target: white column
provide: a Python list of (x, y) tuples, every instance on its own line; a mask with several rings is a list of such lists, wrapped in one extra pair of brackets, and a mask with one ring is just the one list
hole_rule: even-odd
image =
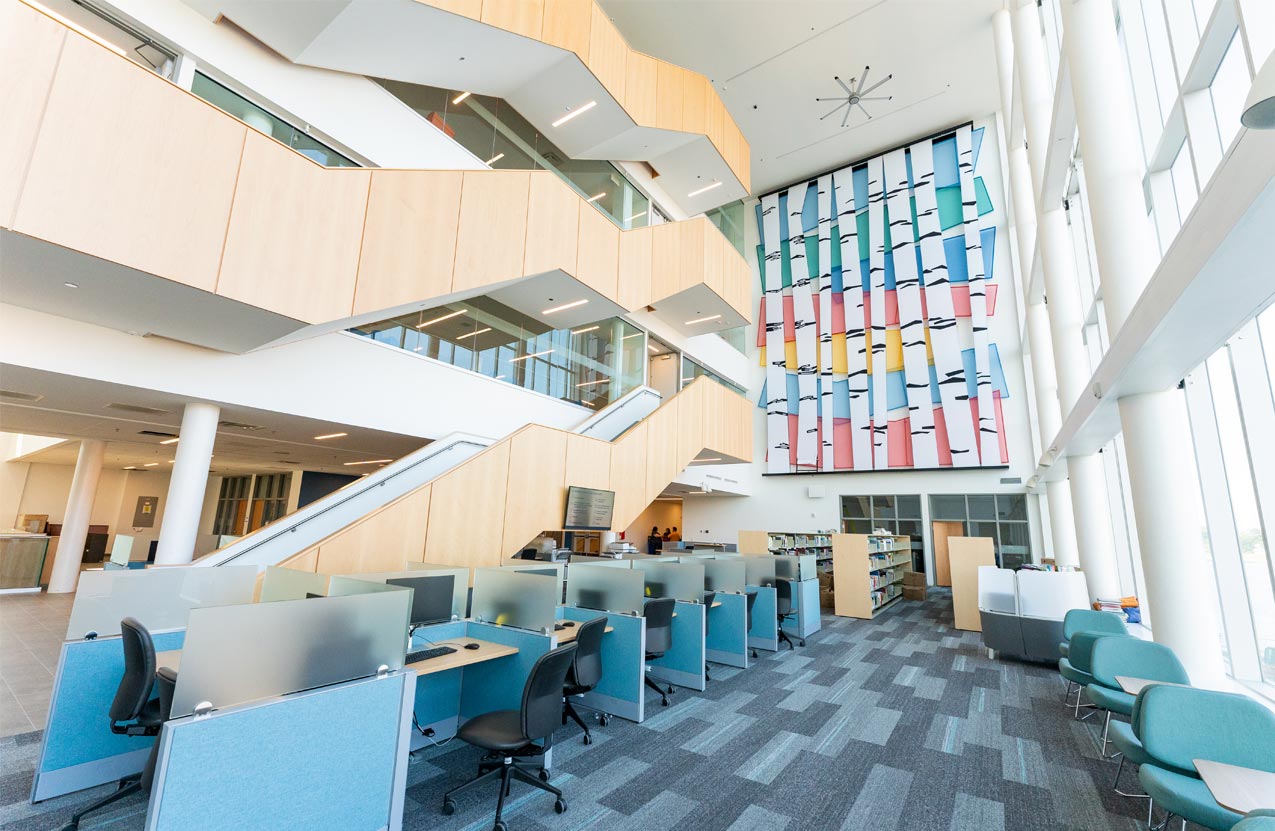
[[(1212, 585), (1194, 518), (1201, 514), (1199, 486), (1190, 461), (1190, 436), (1180, 391), (1171, 390), (1122, 398), (1119, 407), (1128, 464), (1131, 495), (1155, 639), (1173, 648), (1197, 682), (1223, 675), (1219, 630), (1212, 604), (1202, 596)], [(1116, 82), (1125, 70), (1120, 57), (1111, 0), (1063, 0), (1065, 44), (1094, 231), (1094, 249), (1101, 280), (1108, 329), (1114, 340), (1149, 280), (1159, 256), (1146, 214), (1141, 182), (1144, 167), (1133, 126), (1132, 103), (1125, 84)]]
[(1113, 599), (1121, 596), (1113, 530), (1110, 519), (1110, 505), (1102, 459), (1096, 454), (1068, 456), (1066, 460), (1075, 519), (1075, 530), (1080, 568), (1085, 572), (1087, 586), (1091, 599)]
[(62, 530), (56, 551), (47, 591), (51, 593), (71, 592), (76, 589), (94, 500), (100, 476), (105, 444), (102, 440), (86, 439), (81, 441), (71, 487), (63, 517)]
[(177, 450), (168, 492), (155, 560), (156, 565), (182, 564), (192, 562), (220, 411), (217, 405), (195, 402), (185, 405)]
[(1074, 533), (1074, 517), (1072, 495), (1068, 481), (1060, 479), (1046, 482), (1046, 492), (1050, 511), (1052, 552), (1056, 566), (1075, 568), (1080, 564), (1077, 546), (1077, 539)]

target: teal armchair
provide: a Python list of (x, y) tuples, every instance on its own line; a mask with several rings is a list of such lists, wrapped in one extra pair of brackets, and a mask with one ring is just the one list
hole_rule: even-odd
[(1074, 716), (1079, 717), (1081, 692), (1089, 685), (1095, 682), (1091, 672), (1092, 652), (1095, 643), (1101, 639), (1121, 636), (1110, 633), (1078, 632), (1071, 638), (1069, 655), (1059, 659), (1059, 672), (1068, 682), (1068, 696), (1070, 692), (1070, 685), (1074, 684), (1078, 686), (1075, 701), (1068, 704), (1074, 711)]
[(1094, 680), (1086, 688), (1087, 698), (1098, 708), (1106, 711), (1102, 749), (1105, 756), (1112, 713), (1132, 716), (1135, 698), (1120, 688), (1117, 675), (1178, 684), (1189, 685), (1190, 679), (1184, 667), (1171, 649), (1164, 645), (1134, 637), (1105, 637), (1095, 641), (1092, 648), (1090, 673)]
[(1121, 615), (1111, 612), (1088, 609), (1072, 609), (1066, 613), (1063, 623), (1063, 640), (1059, 645), (1060, 657), (1069, 657), (1070, 641), (1076, 633), (1084, 631), (1117, 634), (1127, 634), (1127, 625)]
[(1244, 819), (1233, 827), (1231, 831), (1275, 831), (1275, 810), (1263, 809), (1246, 814)]
[(1219, 805), (1201, 779), (1184, 771), (1195, 772), (1194, 759), (1206, 759), (1275, 773), (1275, 714), (1247, 696), (1168, 685), (1155, 685), (1144, 689), (1139, 713), (1141, 742), (1148, 759), (1139, 769), (1139, 779), (1146, 793), (1172, 817), (1179, 817), (1214, 831), (1231, 831), (1244, 817)]

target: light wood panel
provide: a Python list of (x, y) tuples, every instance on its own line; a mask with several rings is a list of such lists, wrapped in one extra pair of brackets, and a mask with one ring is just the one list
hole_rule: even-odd
[(481, 17), (482, 22), (529, 38), (540, 39), (542, 34), (542, 24), (544, 11), (543, 0), (482, 0)]
[(624, 232), (620, 235), (619, 254), (619, 273), (617, 302), (623, 307), (630, 310), (640, 310), (652, 301), (652, 276), (653, 272), (652, 243), (654, 232), (653, 227), (644, 227)]
[(542, 38), (544, 42), (575, 52), (587, 66), (589, 59), (590, 28), (593, 5), (592, 0), (544, 0)]
[(727, 124), (729, 117), (725, 104), (715, 92), (710, 90), (707, 100), (707, 133), (710, 140), (725, 160), (724, 150), (726, 146)]
[(0, 6), (0, 108), (6, 127), (0, 131), (0, 224), (11, 228), (20, 190), (29, 163), (64, 41), (68, 34), (67, 29), (22, 3), (6, 2)]
[(462, 291), (521, 276), (526, 235), (530, 180), (530, 172), (468, 172), (464, 172), (453, 284), (453, 291)]
[(463, 174), (459, 171), (412, 171), (378, 170), (372, 173), (353, 309), (356, 315), (449, 294), (451, 289)]
[(511, 438), (509, 456), (509, 467), (504, 509), (503, 543), (500, 550), (501, 556), (508, 556), (523, 548), (542, 531), (559, 527), (564, 516), (567, 434), (550, 428), (533, 427), (521, 430)]
[(610, 443), (596, 439), (572, 434), (567, 436), (566, 456), (565, 485), (602, 489), (611, 489), (611, 463), (612, 447)]
[(1275, 805), (1275, 772), (1253, 769), (1205, 759), (1192, 759), (1211, 794), (1220, 806), (1240, 814), (1244, 814), (1261, 809), (1268, 809)]
[(401, 570), (408, 561), (423, 562), (425, 541), (427, 536), (431, 488), (427, 485), (403, 496), (320, 543), (315, 571), (328, 574), (350, 574)]
[[(310, 572), (317, 572), (318, 547), (316, 546), (299, 553), (279, 564), (279, 566), (295, 570)], [(261, 578), (259, 577), (254, 601), (259, 592)]]
[(661, 129), (682, 130), (683, 109), (682, 98), (685, 88), (687, 71), (682, 68), (664, 61), (657, 61), (657, 87), (656, 118), (653, 126)]
[[(180, 92), (164, 80), (80, 36), (67, 34), (13, 226), (20, 232), (209, 291), (214, 289), (246, 126), (192, 96)], [(5, 134), (15, 126), (8, 110), (2, 116)]]
[(932, 532), (931, 537), (935, 568), (935, 586), (952, 586), (952, 581), (948, 541), (950, 537), (964, 535), (964, 523), (959, 521), (933, 521), (932, 526)]
[(467, 637), (456, 640), (477, 644), (479, 649), (458, 648), (455, 652), (405, 665), (405, 669), (411, 669), (419, 675), (425, 675), (450, 670), (507, 656), (517, 654), (520, 649), (508, 645)]
[(644, 54), (631, 50), (627, 59), (625, 108), (637, 124), (656, 124), (658, 109), (658, 61)]
[(329, 171), (255, 131), (248, 131), (216, 293), (312, 324), (347, 317), (353, 308), (354, 288), (370, 184), (370, 172), (363, 170)]
[(618, 228), (590, 203), (577, 200), (579, 216), (579, 237), (577, 258), (574, 273), (579, 280), (607, 297), (616, 297), (618, 283), (619, 239), (621, 233)]
[(679, 238), (676, 263), (677, 290), (684, 290), (703, 281), (705, 277), (705, 264), (706, 238), (708, 233), (718, 233), (707, 219), (699, 219), (695, 221), (673, 224), (677, 231)]
[(481, 17), (483, 0), (420, 0), (435, 8), (461, 15), (477, 20)]
[(618, 102), (625, 101), (626, 66), (627, 56), (630, 50), (618, 30), (601, 8), (594, 5), (590, 19), (590, 38), (588, 66), (591, 71)]
[(648, 427), (646, 438), (647, 451), (646, 470), (645, 504), (649, 504), (680, 471), (678, 464), (678, 442), (677, 437), (678, 417), (682, 396), (674, 396), (645, 420)]
[(738, 552), (742, 554), (763, 555), (769, 554), (769, 533), (765, 531), (741, 530), (738, 533)]
[(708, 106), (708, 99), (713, 93), (708, 79), (698, 73), (687, 72), (684, 77), (684, 83), (682, 99), (682, 131), (707, 135), (709, 131)]
[(992, 538), (982, 537), (950, 536), (947, 540), (951, 569), (951, 581), (955, 628), (970, 631), (981, 631), (981, 620), (978, 608), (978, 567), (996, 565)]
[(681, 273), (682, 269), (681, 248), (682, 236), (679, 230), (680, 223), (667, 223), (651, 227), (652, 244), (651, 263), (651, 297), (654, 302), (674, 295), (682, 291)]
[(611, 446), (611, 459), (610, 470), (611, 488), (616, 494), (613, 515), (613, 528), (627, 528), (651, 501), (646, 498), (646, 468), (648, 418), (630, 430)]
[(679, 405), (677, 424), (675, 433), (676, 445), (676, 457), (679, 471), (687, 466), (695, 456), (705, 448), (705, 420), (704, 416), (706, 395), (707, 391), (704, 385), (691, 383), (678, 397)]
[(548, 171), (531, 172), (527, 217), (526, 244), (522, 273), (532, 275), (559, 269), (574, 274), (580, 240), (580, 226), (579, 217), (582, 206), (590, 207), (556, 175)]
[(429, 533), (426, 540), (425, 561), (445, 565), (496, 566), (502, 561), (503, 521), (511, 444), (506, 441), (492, 446), (434, 481), (429, 514)]

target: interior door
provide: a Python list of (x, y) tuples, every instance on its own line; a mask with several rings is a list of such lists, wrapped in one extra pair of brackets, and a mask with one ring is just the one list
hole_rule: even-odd
[(948, 543), (948, 537), (965, 535), (964, 523), (960, 521), (933, 521), (932, 526), (932, 540), (935, 570), (935, 585), (950, 587), (952, 583)]

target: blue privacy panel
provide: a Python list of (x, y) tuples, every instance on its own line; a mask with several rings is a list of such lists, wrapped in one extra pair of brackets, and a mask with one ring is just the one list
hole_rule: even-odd
[(585, 621), (601, 615), (607, 617), (607, 625), (614, 630), (604, 635), (602, 642), (602, 677), (594, 691), (583, 696), (581, 701), (587, 707), (631, 720), (640, 722), (644, 714), (643, 681), (645, 648), (645, 620), (635, 616), (601, 612), (564, 605), (562, 612), (565, 619)]
[(502, 710), (515, 710), (519, 708), (526, 679), (537, 659), (551, 649), (551, 637), (527, 630), (473, 621), (466, 621), (466, 635), (486, 641), (514, 646), (520, 651), (516, 654), (464, 667), (461, 685), (460, 712), (461, 719), (467, 719), (483, 713)]
[(749, 646), (774, 651), (778, 650), (777, 590), (773, 587), (764, 587), (748, 585), (746, 591), (751, 592), (756, 591), (758, 595), (753, 610), (753, 620), (748, 639)]
[[(421, 729), (433, 726), (437, 734), (433, 737), (437, 742), (449, 738), (455, 728), (455, 722), (460, 710), (461, 686), (464, 668), (418, 675), (415, 688), (414, 714)], [(412, 635), (412, 650), (444, 645), (460, 649), (464, 641), (466, 622), (460, 621), (419, 628)], [(437, 725), (441, 722), (448, 722), (451, 729), (445, 732)]]
[(742, 595), (718, 592), (715, 597), (715, 602), (722, 604), (708, 610), (708, 624), (706, 638), (706, 653), (708, 661), (739, 667), (748, 667), (747, 630), (747, 614), (746, 597)]
[[(108, 712), (124, 672), (124, 658), (121, 638), (117, 636), (87, 641), (64, 642), (60, 657), (31, 797), (34, 802), (112, 781), (141, 771), (153, 738), (120, 736), (110, 731)], [(180, 649), (184, 643), (185, 630), (152, 635), (157, 652)]]
[(821, 620), (818, 579), (794, 582), (795, 594), (795, 615), (786, 618), (783, 628), (787, 633), (804, 638), (820, 630)]
[(672, 620), (672, 645), (663, 657), (650, 662), (652, 676), (672, 684), (702, 691), (705, 687), (704, 669), (705, 663), (705, 608), (702, 604), (678, 601), (675, 606), (676, 616)]
[(301, 828), (313, 831), (386, 828), (393, 825), (394, 801), (402, 799), (402, 783), (395, 778), (407, 765), (407, 719), (404, 702), (412, 693), (412, 673), (394, 673), (381, 678), (368, 678), (213, 713), (203, 718), (187, 717), (169, 722), (165, 727), (155, 785), (148, 816), (147, 831), (238, 831), (249, 828), (265, 831)]

